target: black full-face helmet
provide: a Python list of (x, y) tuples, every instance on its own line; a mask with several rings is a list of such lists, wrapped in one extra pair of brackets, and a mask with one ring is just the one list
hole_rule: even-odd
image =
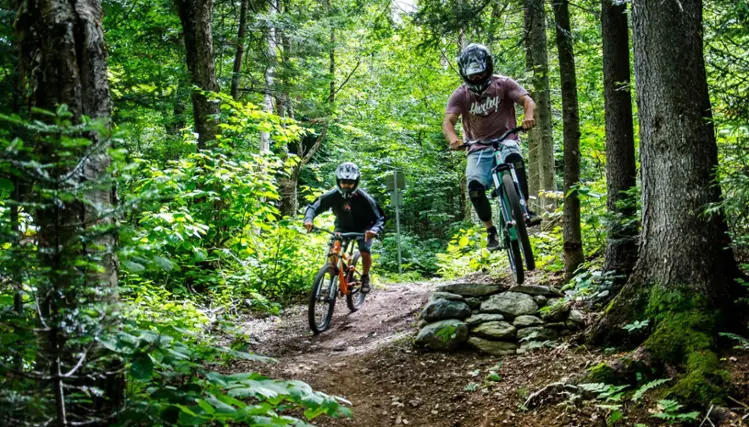
[[(346, 199), (351, 198), (358, 186), (360, 177), (360, 172), (358, 167), (353, 162), (346, 162), (339, 165), (336, 170), (336, 187), (342, 197)], [(354, 186), (350, 188), (341, 188), (341, 181), (354, 181)]]
[(469, 89), (477, 94), (481, 94), (489, 86), (493, 72), (493, 59), (491, 54), (485, 46), (475, 43), (471, 43), (462, 50), (458, 61), (459, 71), (462, 78)]

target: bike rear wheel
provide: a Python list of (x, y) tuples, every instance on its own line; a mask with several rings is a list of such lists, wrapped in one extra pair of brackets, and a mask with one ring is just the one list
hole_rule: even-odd
[[(507, 204), (512, 217), (511, 225), (504, 224), (507, 251), (516, 284), (522, 284), (524, 280), (523, 261), (521, 257), (521, 249), (525, 255), (530, 253), (530, 259), (533, 260), (532, 251), (528, 238), (522, 210), (514, 183), (510, 174), (506, 172), (502, 177), (503, 188)], [(511, 239), (511, 229), (514, 230), (515, 238)], [(535, 262), (531, 263), (535, 269)]]
[(326, 330), (330, 325), (335, 307), (336, 300), (338, 292), (338, 279), (337, 270), (332, 264), (327, 264), (318, 271), (309, 297), (308, 310), (308, 317), (310, 329), (316, 334), (320, 333)]
[(353, 255), (350, 266), (349, 265), (350, 270), (347, 274), (347, 280), (349, 285), (348, 289), (348, 293), (346, 296), (346, 302), (348, 307), (351, 312), (357, 311), (361, 306), (366, 298), (366, 294), (361, 293), (361, 276), (356, 269), (361, 254), (357, 251)]

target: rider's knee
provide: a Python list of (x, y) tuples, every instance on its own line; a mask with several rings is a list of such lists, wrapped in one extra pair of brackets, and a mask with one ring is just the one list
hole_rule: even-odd
[(470, 199), (481, 199), (486, 197), (486, 189), (484, 185), (477, 181), (473, 180), (468, 183), (468, 191)]
[(512, 164), (515, 168), (517, 170), (523, 170), (524, 168), (524, 161), (522, 155), (518, 153), (514, 153), (507, 155), (504, 162)]

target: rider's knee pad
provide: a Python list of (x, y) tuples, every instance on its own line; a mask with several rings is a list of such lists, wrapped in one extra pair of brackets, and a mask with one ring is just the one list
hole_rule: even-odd
[(515, 168), (517, 170), (523, 170), (525, 169), (524, 165), (524, 161), (521, 155), (516, 153), (514, 153), (507, 155), (505, 159), (505, 163), (507, 163), (512, 164)]
[(491, 219), (491, 208), (488, 200), (486, 196), (486, 188), (480, 183), (476, 181), (469, 181), (468, 186), (469, 196), (476, 212), (480, 220), (487, 221)]
[(528, 182), (527, 177), (527, 170), (526, 172), (524, 161), (521, 155), (516, 153), (512, 153), (506, 157), (505, 162), (513, 165), (515, 169), (519, 185), (525, 199), (527, 200), (529, 196)]
[(477, 181), (472, 180), (468, 184), (468, 191), (470, 199), (479, 199), (486, 196), (486, 189), (482, 184)]

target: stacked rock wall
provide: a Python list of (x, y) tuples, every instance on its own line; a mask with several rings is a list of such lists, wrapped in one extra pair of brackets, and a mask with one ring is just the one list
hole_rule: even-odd
[(522, 353), (543, 343), (569, 334), (583, 325), (584, 319), (582, 313), (576, 310), (570, 310), (569, 305), (564, 302), (559, 291), (552, 287), (537, 285), (518, 286), (506, 291), (494, 284), (477, 284), (456, 282), (439, 286), (421, 313), (420, 331), (416, 338), (417, 345), (439, 351), (450, 351), (466, 345), (490, 354), (503, 355)]

